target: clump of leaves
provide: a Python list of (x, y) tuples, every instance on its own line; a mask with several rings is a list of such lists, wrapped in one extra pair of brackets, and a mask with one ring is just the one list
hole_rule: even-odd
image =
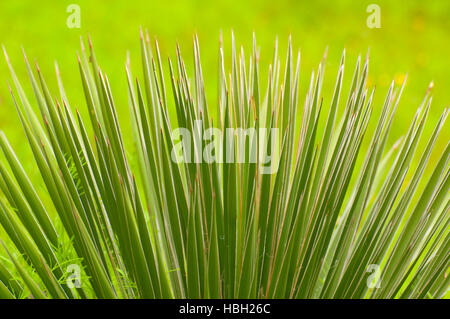
[[(385, 148), (403, 87), (390, 86), (373, 134), (365, 136), (371, 119), (373, 90), (367, 88), (368, 61), (357, 61), (349, 92), (341, 99), (345, 51), (342, 58), (327, 114), (322, 114), (322, 87), (325, 57), (312, 77), (301, 114), (297, 114), (300, 54), (295, 58), (289, 41), (285, 68), (281, 68), (276, 45), (265, 88), (261, 87), (259, 55), (255, 40), (248, 65), (243, 51), (236, 50), (233, 38), (231, 71), (226, 74), (222, 46), (219, 52), (219, 83), (216, 110), (209, 108), (202, 72), (198, 39), (194, 36), (194, 61), (192, 78), (188, 73), (178, 46), (175, 64), (170, 60), (165, 74), (157, 42), (151, 47), (148, 35), (140, 34), (143, 81), (134, 81), (127, 63), (129, 103), (138, 170), (133, 173), (124, 143), (113, 96), (107, 76), (100, 68), (89, 40), (89, 54), (82, 45), (79, 68), (89, 118), (88, 122), (71, 109), (58, 71), (59, 97), (49, 91), (39, 67), (35, 73), (25, 58), (37, 108), (32, 105), (7, 58), (15, 89), (11, 94), (51, 203), (41, 199), (4, 134), (0, 132), (0, 145), (5, 157), (0, 163), (0, 222), (7, 236), (2, 241), (12, 264), (0, 258), (0, 297), (69, 298), (440, 298), (446, 293), (450, 282), (446, 273), (449, 266), (449, 144), (444, 150), (422, 192), (416, 193), (434, 145), (449, 112), (444, 110), (421, 155), (416, 150), (430, 108), (431, 98), (429, 90), (404, 136), (391, 150)], [(257, 162), (174, 162), (170, 156), (176, 142), (171, 136), (174, 123), (191, 131), (195, 151), (198, 156), (209, 141), (202, 139), (204, 131), (218, 125), (223, 135), (220, 156), (240, 156), (257, 149)], [(251, 138), (243, 150), (238, 148), (235, 136), (224, 135), (226, 128), (278, 128), (275, 147), (263, 139)], [(67, 263), (58, 252), (62, 244), (82, 270), (80, 285), (67, 285)], [(273, 174), (261, 174), (259, 168), (266, 159), (260, 154), (278, 154), (279, 160)], [(414, 156), (420, 156), (417, 167), (410, 167)], [(361, 144), (367, 139), (368, 152), (361, 152)], [(363, 159), (361, 170), (355, 170), (357, 159)], [(339, 120), (337, 110), (341, 105), (344, 113)], [(324, 128), (319, 130), (321, 115), (325, 122)], [(301, 118), (300, 127), (296, 127), (296, 117)], [(410, 169), (413, 177), (404, 180)], [(176, 114), (176, 121), (170, 119), (169, 114)]]

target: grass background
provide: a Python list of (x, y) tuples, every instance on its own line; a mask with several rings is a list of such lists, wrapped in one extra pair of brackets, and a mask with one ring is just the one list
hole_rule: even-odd
[[(21, 45), (25, 49), (30, 60), (37, 60), (53, 93), (57, 95), (54, 62), (58, 62), (72, 107), (76, 107), (85, 113), (85, 106), (76, 58), (80, 36), (91, 35), (99, 63), (108, 74), (126, 140), (131, 141), (124, 62), (129, 50), (134, 74), (140, 76), (139, 26), (148, 29), (151, 35), (157, 37), (163, 57), (175, 55), (175, 43), (179, 42), (188, 65), (192, 60), (192, 34), (198, 33), (206, 88), (211, 103), (215, 102), (219, 35), (223, 31), (225, 51), (229, 67), (231, 60), (230, 34), (233, 28), (238, 44), (242, 43), (246, 53), (251, 52), (252, 32), (255, 31), (258, 44), (261, 48), (261, 63), (267, 66), (271, 62), (274, 40), (278, 36), (281, 56), (284, 60), (289, 33), (292, 35), (294, 49), (301, 48), (300, 107), (302, 107), (311, 72), (318, 65), (325, 49), (328, 45), (328, 58), (324, 83), (324, 105), (330, 104), (340, 57), (345, 47), (347, 54), (342, 103), (345, 99), (358, 53), (364, 57), (370, 47), (369, 85), (376, 86), (372, 123), (368, 135), (374, 126), (390, 82), (394, 78), (399, 85), (407, 72), (408, 81), (395, 118), (390, 140), (391, 144), (405, 133), (424, 95), (430, 81), (434, 80), (433, 101), (429, 117), (419, 149), (423, 147), (442, 111), (450, 103), (450, 61), (448, 57), (450, 46), (450, 2), (446, 1), (328, 1), (230, 1), (94, 1), (90, 0), (50, 1), (0, 1), (0, 42), (4, 44), (20, 78), (31, 99), (32, 95), (21, 53)], [(5, 60), (0, 58), (0, 127), (7, 135), (32, 178), (38, 175), (16, 113), (6, 83), (10, 78)], [(381, 29), (371, 29), (366, 26), (367, 6), (373, 2), (381, 7)], [(69, 15), (65, 10), (69, 4), (78, 4), (81, 9), (81, 29), (69, 29), (65, 23)], [(435, 163), (450, 138), (448, 122), (432, 154), (431, 164)], [(261, 84), (265, 91), (266, 78), (262, 76)], [(428, 176), (432, 167), (428, 167), (425, 175)], [(265, 75), (267, 70), (261, 70), (261, 76)]]

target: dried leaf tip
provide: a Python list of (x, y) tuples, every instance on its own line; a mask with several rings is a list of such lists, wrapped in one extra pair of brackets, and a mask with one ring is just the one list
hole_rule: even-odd
[(434, 85), (434, 81), (431, 81), (427, 89), (427, 94), (433, 89)]
[(326, 46), (325, 51), (323, 56), (322, 61), (326, 61), (328, 54), (328, 46)]
[(37, 61), (35, 59), (35, 66), (38, 73), (41, 73), (40, 70), (39, 66)]
[(91, 50), (93, 47), (91, 38), (89, 34), (89, 32), (87, 36), (88, 38), (88, 43)]
[(365, 59), (366, 63), (369, 61), (370, 51), (370, 46), (367, 51)]
[(82, 52), (85, 52), (85, 48), (82, 36), (80, 36), (80, 45)]

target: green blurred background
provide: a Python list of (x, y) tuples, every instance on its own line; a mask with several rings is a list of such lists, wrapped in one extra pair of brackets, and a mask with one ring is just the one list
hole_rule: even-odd
[[(391, 80), (395, 79), (399, 84), (408, 72), (407, 86), (400, 103), (389, 143), (393, 142), (406, 132), (417, 108), (422, 100), (430, 81), (434, 81), (432, 106), (418, 155), (443, 110), (450, 103), (450, 58), (450, 1), (296, 1), (176, 1), (94, 1), (90, 0), (50, 1), (4, 1), (0, 2), (0, 42), (4, 44), (15, 68), (31, 99), (32, 94), (21, 52), (23, 45), (30, 60), (37, 60), (54, 94), (57, 95), (54, 61), (58, 62), (71, 105), (85, 110), (76, 57), (80, 36), (91, 35), (98, 60), (109, 78), (124, 131), (129, 132), (128, 99), (124, 63), (129, 50), (134, 74), (140, 76), (139, 26), (148, 29), (151, 35), (158, 38), (162, 56), (174, 56), (176, 40), (180, 43), (186, 62), (192, 62), (192, 34), (198, 33), (206, 88), (211, 102), (215, 101), (219, 34), (223, 32), (226, 57), (230, 65), (230, 35), (233, 28), (238, 45), (242, 43), (246, 53), (250, 52), (253, 30), (261, 50), (261, 66), (264, 70), (272, 58), (274, 40), (278, 36), (283, 61), (285, 57), (288, 35), (292, 34), (294, 49), (300, 48), (302, 56), (300, 86), (301, 108), (311, 72), (317, 66), (327, 45), (328, 55), (324, 85), (324, 105), (330, 104), (339, 61), (344, 47), (347, 53), (346, 61), (344, 95), (341, 104), (345, 100), (355, 63), (359, 53), (364, 57), (370, 47), (369, 85), (376, 86), (372, 130)], [(34, 166), (31, 160), (26, 160), (31, 154), (24, 138), (6, 83), (12, 80), (3, 57), (0, 61), (0, 129), (4, 131), (24, 162), (26, 170), (32, 174)], [(69, 15), (66, 11), (68, 4), (79, 4), (81, 11), (81, 29), (69, 29), (65, 23)], [(381, 29), (367, 28), (367, 6), (373, 2), (381, 7)], [(450, 139), (448, 122), (432, 155), (432, 160), (426, 176)], [(266, 82), (264, 77), (260, 82), (264, 89)]]

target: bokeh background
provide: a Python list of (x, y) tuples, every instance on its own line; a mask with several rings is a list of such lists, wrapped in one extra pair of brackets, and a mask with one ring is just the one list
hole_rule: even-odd
[[(301, 48), (300, 107), (308, 86), (311, 71), (317, 67), (327, 46), (328, 52), (324, 85), (324, 105), (329, 104), (332, 96), (338, 65), (342, 51), (346, 49), (346, 60), (344, 94), (340, 104), (345, 100), (356, 60), (360, 53), (363, 58), (370, 47), (369, 85), (376, 87), (371, 131), (379, 113), (390, 82), (393, 78), (399, 85), (408, 72), (408, 81), (395, 118), (395, 123), (389, 141), (390, 145), (406, 132), (416, 110), (423, 98), (430, 81), (434, 81), (432, 106), (418, 155), (443, 110), (450, 102), (450, 1), (375, 1), (296, 1), (274, 0), (180, 1), (176, 0), (158, 1), (104, 1), (82, 0), (58, 1), (40, 0), (4, 1), (0, 2), (0, 42), (4, 44), (18, 75), (31, 98), (33, 97), (22, 56), (21, 47), (25, 48), (29, 59), (37, 61), (53, 93), (57, 94), (54, 62), (58, 62), (71, 105), (83, 111), (85, 107), (76, 59), (80, 36), (91, 35), (99, 63), (108, 75), (126, 138), (131, 139), (129, 131), (128, 100), (124, 63), (129, 52), (135, 75), (141, 76), (140, 68), (139, 27), (147, 28), (151, 35), (158, 38), (162, 56), (174, 56), (176, 41), (180, 44), (186, 62), (192, 62), (192, 35), (197, 32), (199, 38), (206, 89), (211, 103), (215, 102), (219, 35), (223, 32), (225, 51), (229, 66), (231, 59), (230, 36), (233, 29), (238, 44), (242, 44), (246, 52), (250, 52), (254, 31), (261, 50), (261, 65), (264, 70), (271, 60), (275, 39), (278, 35), (282, 58), (285, 58), (288, 36), (292, 34), (294, 49)], [(31, 175), (37, 174), (7, 87), (7, 81), (11, 79), (5, 60), (0, 57), (0, 129), (5, 132)], [(432, 155), (431, 163), (426, 172), (427, 176), (450, 138), (450, 126), (447, 122)], [(66, 10), (69, 4), (78, 4), (81, 10), (81, 29), (71, 29), (65, 24), (69, 14)], [(369, 29), (366, 23), (369, 14), (365, 9), (372, 3), (381, 6), (381, 28)], [(265, 87), (266, 79), (262, 78), (261, 85)]]

